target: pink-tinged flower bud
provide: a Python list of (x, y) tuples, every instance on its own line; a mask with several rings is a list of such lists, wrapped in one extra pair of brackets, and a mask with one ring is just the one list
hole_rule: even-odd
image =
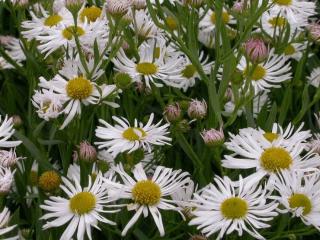
[(10, 168), (8, 168), (0, 167), (0, 195), (4, 195), (9, 193), (12, 185), (13, 181), (14, 172), (11, 172)]
[(196, 99), (193, 99), (189, 104), (188, 111), (187, 109), (188, 115), (191, 119), (203, 119), (207, 114), (207, 105), (205, 101), (205, 100), (200, 101)]
[(133, 4), (134, 8), (138, 10), (143, 9), (145, 9), (147, 5), (146, 2), (146, 0), (133, 0)]
[(133, 2), (132, 0), (106, 0), (106, 9), (107, 13), (111, 14), (111, 15), (116, 17), (120, 17), (126, 14), (131, 6), (132, 6)]
[(239, 14), (243, 12), (245, 7), (244, 4), (245, 3), (241, 1), (237, 1), (237, 3), (236, 1), (232, 7), (232, 11)]
[(317, 23), (313, 23), (308, 26), (307, 29), (309, 30), (309, 34), (312, 40), (318, 43), (320, 43), (320, 25), (318, 21)]
[(11, 36), (7, 35), (1, 35), (0, 38), (0, 45), (4, 45), (5, 47), (9, 45), (11, 43), (15, 41), (15, 38)]
[(78, 158), (81, 160), (88, 162), (93, 162), (97, 160), (97, 152), (94, 146), (92, 146), (89, 142), (85, 141), (82, 141), (78, 147), (79, 149), (78, 154)]
[(174, 104), (170, 104), (165, 107), (163, 115), (164, 115), (165, 119), (169, 122), (175, 122), (180, 119), (182, 115), (181, 112), (180, 105), (177, 103), (172, 103)]
[(244, 49), (247, 56), (250, 60), (253, 63), (257, 63), (261, 62), (267, 58), (269, 53), (268, 49), (264, 41), (260, 38), (251, 38), (244, 43)]
[(0, 166), (5, 167), (14, 167), (18, 160), (22, 159), (22, 157), (17, 157), (16, 153), (14, 149), (10, 149), (10, 151), (4, 150), (0, 150)]
[(218, 129), (220, 130), (213, 129), (205, 130), (200, 134), (204, 141), (207, 146), (218, 146), (224, 143), (225, 136), (224, 135), (222, 128)]
[(233, 93), (232, 88), (228, 87), (226, 91), (224, 96), (226, 101), (228, 101), (226, 102), (230, 101), (234, 99), (234, 97)]

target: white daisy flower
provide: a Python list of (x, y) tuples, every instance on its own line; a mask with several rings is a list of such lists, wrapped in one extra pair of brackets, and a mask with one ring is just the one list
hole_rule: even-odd
[[(203, 16), (204, 14), (204, 16), (199, 23), (199, 31), (209, 32), (213, 32), (214, 33), (216, 26), (216, 12), (210, 9), (206, 12), (202, 9), (201, 8), (199, 16)], [(226, 9), (223, 9), (222, 14), (222, 23), (226, 25), (236, 24), (236, 21), (233, 16), (228, 13)]]
[[(62, 129), (68, 125), (77, 114), (81, 114), (81, 105), (84, 104), (84, 105), (97, 104), (107, 97), (114, 93), (116, 89), (116, 85), (106, 85), (104, 84), (100, 86), (93, 82), (102, 75), (103, 71), (101, 70), (97, 70), (91, 74), (90, 78), (86, 78), (87, 75), (83, 67), (79, 61), (71, 60), (66, 60), (65, 65), (53, 79), (49, 81), (46, 80), (41, 76), (39, 86), (50, 91), (53, 90), (54, 94), (59, 94), (61, 99), (65, 100), (65, 107), (63, 111), (67, 116), (65, 120), (60, 129)], [(88, 65), (90, 73), (93, 69), (93, 65), (89, 64)], [(110, 104), (113, 106), (117, 106), (118, 105)]]
[(144, 127), (142, 122), (138, 123), (137, 119), (135, 119), (133, 128), (126, 118), (120, 118), (113, 116), (112, 118), (117, 124), (113, 126), (101, 119), (98, 121), (106, 127), (98, 126), (95, 132), (96, 136), (105, 141), (99, 142), (95, 142), (99, 149), (103, 148), (107, 148), (107, 151), (111, 153), (115, 158), (119, 153), (128, 151), (130, 153), (140, 148), (151, 152), (151, 145), (163, 145), (167, 144), (170, 145), (171, 138), (167, 137), (169, 124), (165, 124), (160, 127), (162, 120), (156, 124), (152, 124), (154, 118), (154, 114), (152, 113), (146, 125)]
[(197, 229), (201, 229), (201, 232), (208, 237), (219, 232), (219, 233), (216, 239), (222, 239), (224, 236), (236, 231), (241, 238), (243, 232), (247, 232), (256, 239), (264, 239), (264, 237), (259, 234), (256, 229), (260, 229), (269, 227), (271, 226), (265, 222), (271, 221), (274, 217), (278, 215), (276, 211), (278, 204), (272, 201), (268, 203), (266, 200), (268, 196), (268, 190), (258, 185), (258, 182), (252, 185), (245, 182), (240, 176), (239, 182), (233, 182), (227, 177), (222, 178), (218, 177), (214, 178), (215, 185), (211, 183), (197, 193), (194, 193), (194, 199), (192, 203), (194, 207), (192, 213), (195, 217), (190, 221), (189, 225), (197, 225)]
[(240, 61), (237, 67), (243, 74), (246, 79), (250, 74), (251, 83), (253, 87), (256, 94), (261, 91), (271, 88), (279, 88), (281, 82), (291, 79), (292, 75), (290, 63), (286, 63), (286, 57), (283, 55), (276, 55), (273, 48), (271, 50), (268, 57), (264, 62), (257, 65), (253, 70), (253, 65), (249, 63), (249, 67), (245, 57), (243, 56)]
[(293, 43), (289, 43), (284, 50), (284, 55), (285, 55), (287, 59), (293, 59), (297, 61), (298, 61), (302, 58), (303, 54), (307, 47), (307, 42), (291, 42)]
[(287, 26), (288, 24), (290, 27), (290, 35), (292, 36), (299, 31), (303, 31), (303, 27), (307, 26), (309, 24), (308, 23), (307, 19), (303, 17), (298, 15), (296, 16), (297, 20), (298, 21), (290, 21), (287, 17), (282, 15), (277, 12), (271, 11), (267, 11), (262, 14), (261, 19), (262, 30), (272, 37), (277, 36), (278, 36), (283, 33)]
[(150, 82), (154, 83), (156, 87), (160, 87), (163, 85), (156, 82), (156, 79), (161, 81), (170, 86), (176, 87), (180, 88), (179, 84), (174, 83), (180, 78), (181, 78), (180, 74), (182, 70), (181, 64), (184, 60), (183, 57), (176, 54), (170, 54), (169, 53), (170, 57), (168, 57), (167, 46), (165, 45), (165, 41), (158, 41), (161, 45), (155, 49), (156, 40), (151, 41), (143, 44), (139, 47), (139, 54), (140, 58), (139, 62), (134, 59), (129, 59), (126, 55), (124, 51), (120, 49), (116, 57), (112, 60), (114, 64), (117, 71), (122, 72), (128, 73), (132, 78), (135, 82), (141, 82), (143, 78), (148, 88), (151, 88)]
[(128, 199), (133, 202), (126, 206), (129, 211), (134, 210), (136, 211), (134, 215), (122, 231), (122, 236), (125, 236), (130, 228), (134, 225), (142, 214), (146, 218), (150, 212), (158, 229), (161, 236), (165, 236), (165, 232), (160, 211), (158, 209), (179, 211), (179, 208), (175, 207), (176, 201), (172, 200), (169, 198), (171, 194), (184, 187), (189, 181), (188, 173), (180, 170), (174, 170), (160, 166), (157, 167), (152, 177), (148, 177), (141, 164), (137, 164), (132, 171), (134, 178), (128, 175), (121, 164), (114, 168), (119, 175), (123, 182), (123, 183), (114, 182), (104, 178), (107, 187), (114, 188), (115, 194), (119, 199)]
[(0, 44), (4, 46), (5, 50), (5, 51), (9, 56), (11, 58), (17, 63), (20, 65), (21, 62), (26, 60), (26, 57), (24, 52), (22, 48), (23, 44), (20, 39), (10, 36), (0, 36)]
[[(4, 208), (0, 214), (0, 236), (1, 236), (8, 233), (14, 229), (18, 225), (8, 226), (8, 225), (10, 218), (10, 212), (8, 208), (6, 207), (4, 207)], [(16, 237), (5, 238), (5, 240), (15, 240), (20, 238), (18, 236), (14, 236)]]
[(15, 130), (13, 127), (13, 120), (12, 118), (8, 118), (7, 114), (2, 122), (1, 115), (0, 116), (0, 147), (9, 148), (15, 147), (21, 144), (23, 142), (21, 141), (11, 141), (7, 139), (11, 138), (15, 131)]
[(33, 105), (37, 110), (38, 116), (43, 119), (47, 121), (57, 118), (62, 112), (64, 103), (68, 100), (63, 96), (59, 94), (54, 93), (52, 89), (48, 90), (44, 89), (39, 90), (41, 91), (36, 90), (31, 100)]
[[(255, 182), (258, 181), (265, 176), (270, 176), (270, 179), (274, 178), (277, 174), (279, 170), (285, 170), (306, 169), (306, 168), (319, 166), (319, 161), (312, 154), (308, 154), (303, 157), (300, 156), (302, 152), (305, 148), (305, 144), (300, 144), (301, 138), (304, 134), (294, 133), (292, 132), (287, 135), (283, 135), (288, 138), (284, 140), (283, 136), (279, 138), (280, 141), (274, 140), (274, 134), (265, 134), (261, 135), (257, 134), (251, 134), (253, 133), (251, 129), (241, 129), (238, 135), (229, 134), (231, 138), (230, 141), (225, 143), (228, 149), (235, 153), (231, 155), (225, 155), (222, 161), (222, 166), (234, 169), (250, 169), (255, 168), (256, 172), (248, 176), (246, 180)], [(293, 129), (289, 127), (289, 132)]]
[(49, 212), (40, 218), (46, 220), (51, 219), (53, 220), (47, 222), (42, 228), (45, 229), (62, 226), (69, 222), (60, 238), (62, 240), (67, 239), (71, 239), (77, 230), (76, 238), (80, 240), (84, 239), (85, 232), (89, 239), (92, 239), (91, 232), (91, 226), (99, 229), (98, 222), (115, 225), (115, 223), (105, 218), (102, 214), (107, 213), (113, 213), (119, 210), (103, 210), (110, 201), (107, 191), (103, 184), (101, 175), (98, 175), (93, 183), (90, 176), (89, 179), (88, 187), (82, 188), (80, 185), (79, 180), (74, 177), (72, 182), (66, 178), (62, 177), (63, 184), (59, 186), (67, 196), (67, 198), (61, 197), (51, 196), (49, 200), (44, 200), (45, 205), (40, 205), (41, 208)]
[(271, 8), (270, 10), (276, 12), (274, 13), (279, 13), (285, 17), (291, 22), (297, 22), (302, 18), (306, 19), (307, 22), (308, 17), (312, 16), (316, 14), (316, 6), (315, 2), (311, 1), (295, 0), (269, 0), (270, 4), (272, 4)]
[(311, 173), (307, 173), (302, 171), (295, 171), (291, 172), (287, 171), (282, 171), (276, 179), (274, 183), (274, 187), (278, 192), (280, 196), (273, 196), (273, 199), (277, 200), (285, 209), (280, 208), (278, 212), (284, 213), (288, 212), (292, 213), (293, 217), (300, 217), (304, 224), (308, 225), (312, 225), (320, 231), (320, 225), (319, 221), (320, 217), (320, 210), (318, 206), (320, 205), (320, 175), (319, 171)]
[(311, 85), (317, 88), (320, 86), (320, 67), (316, 67), (318, 68), (314, 68), (311, 73), (307, 78), (310, 84)]

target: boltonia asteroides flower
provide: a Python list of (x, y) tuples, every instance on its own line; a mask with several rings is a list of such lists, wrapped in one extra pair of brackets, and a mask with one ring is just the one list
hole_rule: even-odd
[[(70, 59), (65, 61), (65, 65), (53, 79), (49, 81), (46, 80), (41, 76), (39, 86), (44, 89), (53, 90), (54, 93), (59, 94), (62, 99), (65, 99), (65, 105), (63, 111), (67, 116), (65, 120), (60, 129), (62, 129), (69, 124), (76, 114), (81, 114), (81, 105), (98, 104), (107, 97), (114, 93), (116, 89), (116, 85), (97, 85), (94, 81), (102, 75), (104, 72), (97, 67), (95, 71), (94, 70), (93, 60), (89, 60), (88, 64), (89, 71), (91, 72), (91, 76), (88, 78), (86, 72), (80, 61)], [(102, 102), (117, 108), (118, 105), (104, 101)]]
[(227, 177), (221, 178), (217, 176), (214, 180), (215, 184), (211, 183), (202, 189), (198, 193), (194, 193), (194, 198), (192, 202), (193, 208), (192, 214), (195, 217), (190, 221), (189, 225), (197, 225), (197, 228), (202, 230), (200, 231), (207, 236), (210, 236), (219, 232), (219, 233), (216, 239), (221, 239), (225, 236), (237, 230), (238, 236), (242, 236), (245, 231), (256, 239), (265, 239), (255, 230), (270, 227), (270, 225), (264, 222), (271, 221), (274, 217), (278, 215), (275, 210), (278, 204), (273, 201), (267, 202), (266, 200), (269, 194), (268, 189), (263, 189), (262, 185), (258, 186), (258, 181), (253, 186), (247, 183), (240, 177), (239, 182), (233, 182)]
[(76, 238), (80, 240), (84, 239), (85, 232), (90, 240), (92, 239), (91, 232), (91, 228), (92, 226), (99, 229), (98, 222), (115, 225), (115, 223), (105, 218), (102, 214), (105, 213), (113, 213), (119, 210), (106, 210), (104, 209), (107, 205), (111, 201), (107, 193), (107, 189), (103, 185), (101, 175), (98, 175), (92, 183), (91, 177), (89, 177), (89, 182), (87, 187), (83, 188), (81, 187), (78, 179), (74, 177), (72, 182), (66, 178), (62, 177), (63, 184), (59, 186), (67, 196), (66, 198), (62, 197), (51, 196), (49, 200), (45, 200), (43, 205), (39, 206), (50, 213), (43, 215), (41, 219), (50, 220), (42, 227), (45, 229), (63, 226), (69, 222), (59, 240), (71, 239), (77, 230)]
[[(8, 223), (10, 219), (10, 212), (8, 208), (6, 207), (4, 207), (4, 208), (0, 214), (0, 236), (1, 236), (8, 233), (14, 229), (17, 225), (9, 226), (8, 227)], [(15, 240), (20, 238), (17, 235), (16, 237), (6, 238), (4, 239), (9, 240)]]
[(314, 68), (311, 73), (310, 76), (307, 77), (310, 84), (311, 85), (317, 88), (320, 86), (320, 67), (316, 67), (318, 68)]
[(307, 225), (312, 225), (320, 231), (320, 225), (319, 221), (320, 217), (320, 210), (318, 206), (320, 205), (320, 174), (318, 170), (317, 171), (308, 173), (301, 171), (295, 171), (291, 172), (287, 171), (282, 171), (282, 173), (275, 179), (274, 186), (280, 196), (273, 196), (273, 199), (278, 200), (281, 204), (282, 207), (279, 207), (279, 212), (284, 213), (288, 212), (292, 213), (293, 217), (300, 217), (303, 222)]
[(160, 125), (162, 121), (160, 121), (156, 124), (153, 124), (154, 114), (152, 113), (145, 127), (141, 121), (139, 124), (136, 118), (132, 127), (126, 118), (119, 118), (115, 116), (112, 117), (117, 124), (113, 126), (101, 119), (98, 121), (106, 127), (99, 126), (96, 130), (96, 136), (104, 141), (94, 143), (100, 148), (107, 148), (107, 151), (111, 153), (115, 158), (119, 153), (129, 151), (129, 153), (134, 151), (138, 149), (138, 148), (142, 148), (151, 152), (151, 145), (161, 145), (170, 144), (171, 138), (167, 137), (169, 124)]
[(121, 179), (123, 183), (120, 183), (104, 179), (107, 187), (114, 189), (114, 194), (120, 199), (128, 199), (133, 202), (127, 205), (127, 209), (136, 211), (134, 215), (122, 231), (122, 236), (125, 236), (128, 231), (138, 220), (141, 215), (147, 217), (150, 212), (152, 216), (161, 236), (165, 236), (165, 232), (160, 211), (158, 210), (172, 210), (177, 211), (180, 209), (175, 206), (176, 202), (169, 197), (181, 188), (186, 187), (190, 180), (187, 172), (183, 172), (180, 170), (174, 170), (160, 166), (156, 168), (152, 177), (148, 177), (141, 163), (136, 165), (132, 171), (134, 178), (126, 173), (121, 164), (116, 166), (114, 169)]
[(0, 116), (0, 147), (10, 148), (15, 147), (21, 144), (23, 142), (21, 141), (13, 141), (7, 140), (11, 138), (15, 131), (13, 128), (13, 120), (12, 118), (8, 118), (7, 114), (2, 122), (1, 114)]

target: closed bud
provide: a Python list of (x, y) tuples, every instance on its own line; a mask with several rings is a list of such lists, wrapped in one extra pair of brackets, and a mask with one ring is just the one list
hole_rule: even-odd
[(21, 127), (23, 122), (20, 116), (18, 115), (13, 115), (12, 118), (12, 120), (14, 128), (18, 128)]
[(320, 26), (319, 22), (315, 23), (316, 22), (312, 23), (307, 27), (307, 28), (309, 32), (309, 35), (312, 40), (317, 43), (320, 43)]
[(114, 82), (119, 89), (125, 89), (129, 88), (131, 84), (133, 81), (131, 77), (128, 73), (124, 73), (121, 72), (117, 73), (114, 77)]
[(225, 140), (224, 134), (222, 128), (218, 129), (220, 130), (213, 129), (205, 130), (200, 134), (204, 141), (207, 146), (218, 146), (224, 143), (224, 138)]
[(265, 43), (261, 38), (256, 37), (248, 40), (244, 43), (244, 48), (246, 55), (252, 63), (259, 63), (263, 61), (268, 57), (269, 53), (268, 49)]
[(115, 17), (121, 17), (125, 15), (128, 11), (131, 6), (132, 6), (133, 2), (132, 0), (106, 0), (106, 12)]
[(184, 119), (180, 121), (176, 124), (177, 129), (182, 132), (185, 133), (189, 131), (190, 130), (190, 126), (188, 121), (185, 119)]
[(22, 159), (21, 157), (17, 157), (14, 149), (10, 149), (10, 151), (4, 150), (0, 150), (0, 165), (3, 167), (7, 167), (9, 168), (15, 166), (18, 160)]
[(12, 185), (13, 181), (14, 172), (11, 172), (10, 168), (8, 168), (0, 167), (0, 195), (5, 195), (9, 193)]
[(145, 9), (147, 5), (146, 2), (146, 0), (133, 0), (133, 4), (134, 8), (138, 10)]
[(65, 3), (66, 6), (68, 10), (74, 14), (77, 14), (78, 12), (81, 8), (85, 1), (83, 0), (66, 0)]
[(205, 101), (205, 100), (200, 101), (196, 99), (193, 99), (189, 104), (188, 111), (187, 109), (188, 115), (191, 119), (202, 119), (206, 117), (207, 113), (207, 105)]
[(165, 107), (163, 115), (164, 115), (165, 119), (169, 122), (175, 122), (181, 118), (181, 116), (182, 116), (180, 107), (178, 103), (172, 103), (174, 104), (170, 104)]
[(87, 141), (82, 141), (78, 147), (79, 148), (78, 155), (79, 159), (83, 161), (89, 162), (93, 162), (97, 160), (97, 152), (94, 146), (93, 146)]
[(243, 13), (245, 9), (244, 2), (242, 1), (237, 1), (237, 3), (236, 1), (232, 7), (232, 11), (239, 14)]

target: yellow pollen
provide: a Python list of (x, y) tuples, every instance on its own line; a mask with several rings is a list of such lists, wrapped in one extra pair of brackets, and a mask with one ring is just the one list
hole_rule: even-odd
[(42, 173), (38, 181), (39, 186), (42, 190), (47, 192), (51, 192), (59, 188), (61, 181), (59, 174), (55, 171), (47, 171), (43, 173)]
[(124, 131), (122, 135), (123, 137), (124, 138), (130, 141), (133, 141), (140, 140), (146, 136), (147, 135), (145, 131), (141, 128), (134, 127), (130, 127)]
[(69, 201), (69, 206), (71, 211), (76, 214), (81, 215), (88, 213), (94, 209), (96, 204), (96, 197), (90, 192), (81, 192), (73, 196)]
[[(230, 21), (230, 17), (228, 13), (224, 11), (222, 13), (222, 23), (226, 24)], [(214, 11), (211, 15), (210, 19), (211, 19), (212, 24), (214, 24), (215, 26), (216, 22), (216, 15)]]
[(45, 26), (52, 27), (56, 25), (61, 21), (62, 21), (63, 18), (59, 15), (52, 15), (48, 17), (47, 17), (44, 22), (44, 24)]
[(310, 213), (312, 208), (312, 204), (308, 196), (304, 195), (306, 194), (295, 193), (289, 198), (288, 199), (289, 205), (291, 209), (302, 207), (303, 209), (303, 215), (306, 215)]
[(94, 22), (100, 17), (102, 12), (101, 9), (95, 6), (90, 6), (92, 7), (88, 7), (84, 8), (80, 14), (80, 19), (83, 23), (85, 20), (86, 17), (89, 22)]
[(290, 44), (285, 48), (284, 53), (284, 54), (288, 56), (293, 55), (296, 51), (294, 47), (293, 48), (292, 44)]
[(287, 6), (291, 5), (292, 4), (292, 0), (274, 0), (273, 2), (278, 5)]
[(173, 30), (177, 29), (178, 25), (174, 17), (170, 16), (168, 16), (165, 21), (166, 21), (167, 26), (168, 24), (169, 29)]
[(278, 16), (276, 17), (274, 17), (268, 20), (268, 21), (272, 26), (274, 28), (279, 27), (283, 28), (286, 25), (287, 21), (284, 17)]
[(266, 132), (263, 134), (264, 138), (266, 138), (270, 143), (271, 141), (271, 143), (279, 137), (279, 135), (275, 133), (270, 132)]
[(81, 36), (85, 34), (85, 33), (84, 29), (78, 26), (77, 28), (74, 26), (68, 26), (70, 27), (66, 27), (62, 32), (63, 37), (68, 40), (72, 40), (72, 39), (75, 33), (77, 36)]
[(220, 209), (224, 217), (228, 219), (237, 219), (245, 217), (248, 211), (248, 205), (246, 201), (239, 197), (232, 197), (223, 201), (220, 207)]
[[(257, 81), (263, 79), (265, 77), (266, 73), (266, 72), (265, 68), (260, 65), (257, 65), (253, 71), (251, 76), (251, 80)], [(245, 76), (248, 76), (248, 71), (246, 67), (243, 72)]]
[(42, 108), (42, 110), (45, 114), (49, 108), (51, 104), (51, 101), (44, 101)]
[(67, 94), (70, 98), (74, 99), (78, 99), (80, 100), (88, 98), (91, 94), (93, 90), (93, 86), (91, 82), (85, 78), (82, 77), (82, 76), (78, 76), (80, 77), (77, 77), (68, 81), (68, 83), (66, 87)]
[(145, 62), (143, 62), (136, 65), (136, 67), (137, 72), (138, 72), (144, 75), (149, 75), (156, 74), (158, 70), (158, 67), (153, 63)]
[(181, 73), (183, 77), (190, 79), (191, 78), (195, 75), (196, 71), (196, 68), (191, 64), (188, 65), (183, 69)]
[(159, 185), (150, 180), (141, 180), (143, 181), (138, 181), (134, 186), (132, 190), (132, 196), (134, 201), (139, 204), (144, 205), (153, 205), (157, 204), (160, 200), (161, 196), (161, 191)]
[(279, 170), (288, 169), (292, 163), (292, 159), (290, 155), (284, 148), (278, 147), (272, 147), (265, 150), (260, 157), (261, 165), (266, 171), (271, 172), (276, 172)]

